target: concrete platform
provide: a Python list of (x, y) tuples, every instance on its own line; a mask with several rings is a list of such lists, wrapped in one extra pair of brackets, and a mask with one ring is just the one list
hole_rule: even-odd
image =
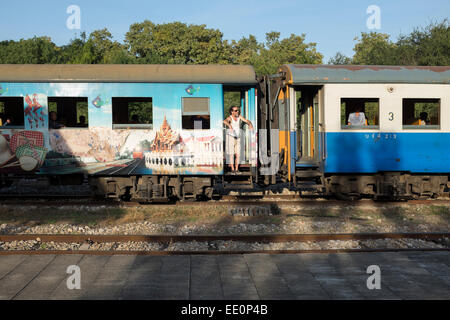
[[(450, 254), (446, 252), (412, 252), (390, 253), (295, 254), (270, 255), (266, 254), (231, 255), (153, 256), (114, 255), (106, 256), (82, 255), (0, 255), (0, 300), (18, 299), (113, 299), (202, 300), (206, 299), (221, 300), (247, 299), (251, 300), (322, 299), (450, 299)], [(71, 276), (65, 272), (70, 264), (79, 266), (81, 273), (81, 289), (67, 289), (67, 279)], [(381, 289), (367, 289), (367, 279), (372, 275), (365, 273), (369, 265), (378, 265), (381, 271)]]

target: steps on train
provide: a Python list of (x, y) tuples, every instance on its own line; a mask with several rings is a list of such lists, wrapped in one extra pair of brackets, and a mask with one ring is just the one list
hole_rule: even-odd
[(322, 192), (324, 188), (321, 178), (323, 173), (320, 170), (319, 166), (316, 162), (309, 160), (305, 160), (296, 163), (295, 173), (294, 178), (294, 184), (296, 189), (300, 191)]

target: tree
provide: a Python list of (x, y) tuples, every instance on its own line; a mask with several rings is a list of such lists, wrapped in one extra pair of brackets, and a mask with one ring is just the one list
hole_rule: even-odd
[(117, 42), (112, 40), (112, 35), (105, 27), (104, 29), (93, 31), (89, 36), (89, 38), (83, 45), (80, 52), (73, 61), (73, 63), (90, 64), (100, 64), (111, 63), (111, 61), (121, 60), (123, 62), (128, 62), (128, 58), (131, 59), (131, 56), (127, 56), (124, 51), (126, 47)]
[(399, 64), (406, 65), (450, 65), (450, 26), (447, 18), (440, 23), (432, 23), (424, 28), (415, 28), (409, 36), (401, 35), (397, 43), (398, 49), (397, 55)]
[(129, 31), (126, 35), (125, 42), (131, 53), (136, 56), (139, 62), (150, 63), (189, 64), (224, 64), (228, 63), (228, 57), (225, 55), (226, 49), (222, 40), (222, 34), (219, 30), (207, 29), (205, 25), (188, 25), (178, 22), (156, 25), (147, 20), (143, 22), (131, 25)]
[(400, 35), (397, 41), (393, 42), (389, 40), (389, 35), (375, 32), (361, 34), (361, 38), (355, 38), (358, 42), (353, 49), (355, 53), (352, 60), (352, 64), (383, 65), (421, 65), (425, 66), (442, 65), (450, 65), (450, 28), (448, 19), (444, 19), (441, 23), (432, 23), (423, 28), (416, 28), (408, 35)]
[(264, 46), (264, 45), (259, 43), (254, 35), (249, 35), (248, 39), (244, 37), (238, 41), (232, 40), (230, 44), (225, 40), (224, 48), (229, 51), (227, 53), (229, 58), (229, 62), (232, 64), (253, 64), (256, 60), (258, 55)]
[(49, 37), (34, 37), (31, 39), (22, 39), (18, 41), (4, 41), (0, 42), (0, 63), (21, 64), (21, 63), (30, 64), (35, 64), (56, 63), (59, 52), (59, 48), (53, 43)]
[(328, 64), (337, 65), (347, 65), (352, 64), (352, 59), (346, 56), (340, 52), (337, 52), (334, 57), (330, 58), (328, 62)]
[(58, 59), (58, 63), (65, 64), (70, 64), (77, 63), (76, 61), (80, 60), (79, 56), (81, 56), (83, 48), (86, 42), (86, 33), (82, 32), (79, 37), (70, 40), (69, 44), (65, 45), (60, 48), (60, 53)]
[(361, 33), (361, 38), (355, 38), (358, 42), (353, 49), (355, 53), (353, 57), (353, 64), (362, 65), (395, 65), (397, 60), (395, 56), (396, 45), (389, 40), (389, 35), (381, 33), (374, 32), (366, 33)]
[(305, 43), (305, 34), (299, 35), (291, 34), (289, 38), (285, 38), (280, 41), (280, 32), (270, 32), (266, 34), (266, 41), (260, 50), (259, 54), (253, 64), (258, 75), (267, 74), (272, 74), (277, 72), (278, 67), (284, 64), (318, 64), (322, 63), (323, 55), (316, 51), (316, 43)]

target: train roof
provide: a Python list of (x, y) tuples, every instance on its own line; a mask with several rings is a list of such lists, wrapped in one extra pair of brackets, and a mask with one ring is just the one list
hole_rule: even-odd
[(337, 83), (416, 83), (439, 84), (448, 84), (450, 81), (450, 66), (393, 66), (339, 65), (310, 65), (288, 64), (280, 67), (279, 72), (285, 71), (288, 83), (293, 84), (314, 84)]
[(0, 82), (109, 82), (172, 83), (210, 83), (233, 84), (256, 84), (256, 75), (252, 66), (242, 65), (143, 65), (134, 64), (132, 65), (104, 64), (91, 65), (69, 64), (62, 65), (50, 64), (0, 64)]

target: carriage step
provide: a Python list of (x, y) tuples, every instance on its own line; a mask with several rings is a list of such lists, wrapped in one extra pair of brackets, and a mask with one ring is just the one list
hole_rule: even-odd
[(300, 171), (297, 171), (295, 174), (296, 177), (301, 178), (314, 178), (319, 177), (322, 175), (321, 172), (314, 170), (304, 170)]
[(245, 184), (224, 184), (223, 187), (225, 189), (254, 189), (254, 184), (252, 183), (247, 183)]

